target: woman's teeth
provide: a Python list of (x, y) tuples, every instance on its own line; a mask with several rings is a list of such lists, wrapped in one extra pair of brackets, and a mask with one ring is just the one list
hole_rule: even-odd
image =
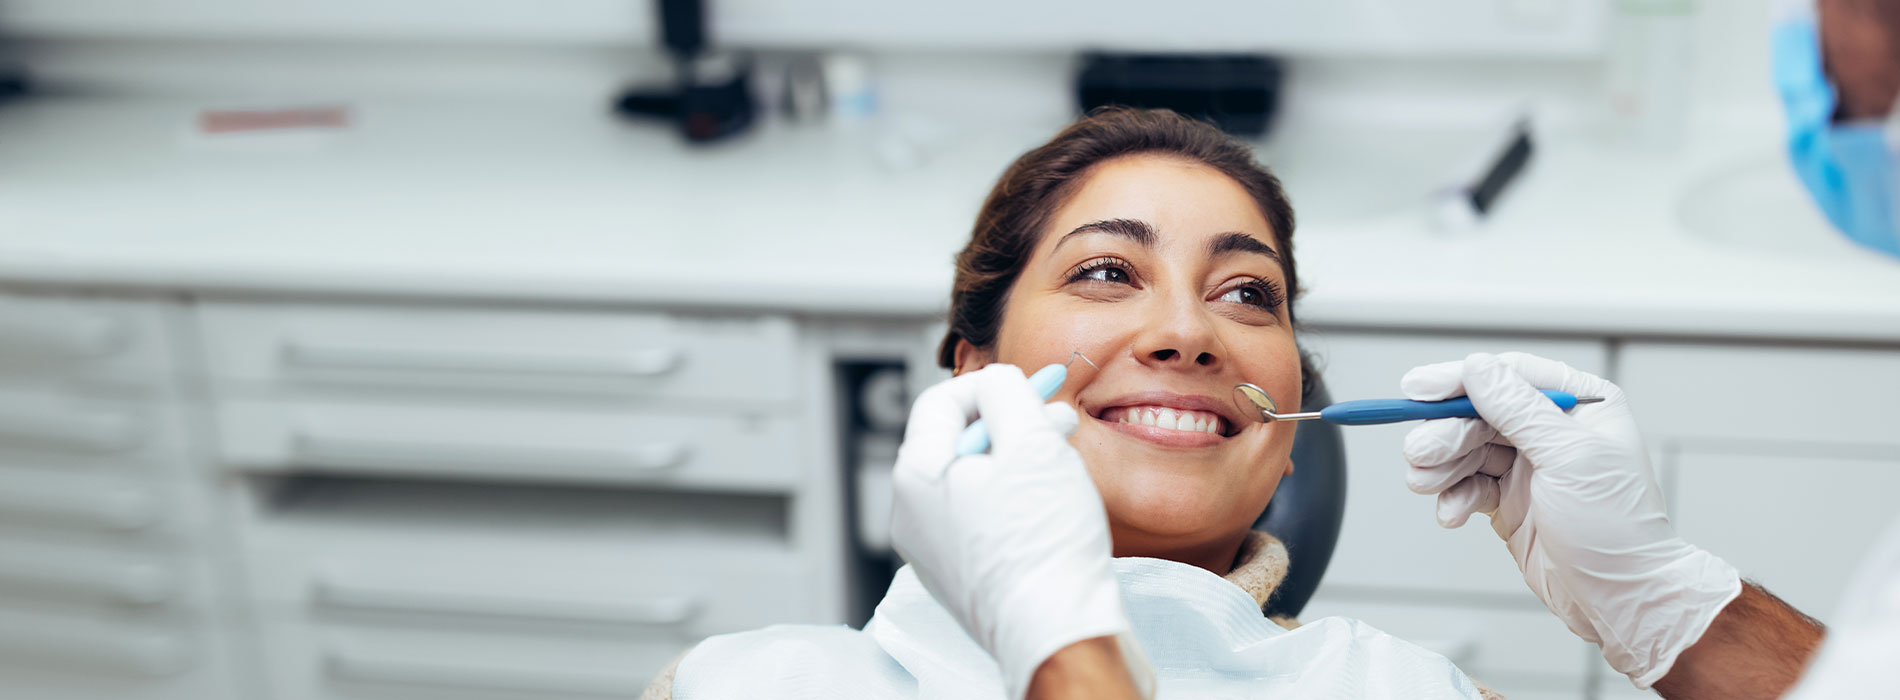
[(1187, 411), (1155, 406), (1139, 406), (1115, 408), (1108, 411), (1104, 418), (1115, 422), (1149, 426), (1177, 430), (1220, 434), (1221, 420), (1216, 414), (1194, 411)]

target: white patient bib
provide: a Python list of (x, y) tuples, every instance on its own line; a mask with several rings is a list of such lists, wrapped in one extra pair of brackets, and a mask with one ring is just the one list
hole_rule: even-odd
[[(1158, 672), (1158, 698), (1447, 699), (1475, 700), (1480, 697), (1471, 680), (1444, 657), (1347, 618), (1325, 618), (1288, 631), (1267, 620), (1252, 597), (1237, 586), (1199, 567), (1159, 559), (1117, 558), (1114, 564), (1134, 633)], [(672, 693), (676, 700), (779, 698), (964, 700), (1004, 697), (998, 665), (925, 590), (908, 565), (899, 571), (891, 588), (862, 632), (842, 626), (783, 625), (706, 639), (680, 662)]]

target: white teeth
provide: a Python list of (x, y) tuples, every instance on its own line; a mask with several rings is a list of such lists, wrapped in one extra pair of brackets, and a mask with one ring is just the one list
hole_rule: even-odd
[(1103, 416), (1124, 423), (1150, 426), (1174, 430), (1200, 432), (1218, 434), (1220, 422), (1217, 416), (1200, 412), (1179, 410), (1153, 406), (1116, 408), (1113, 413)]

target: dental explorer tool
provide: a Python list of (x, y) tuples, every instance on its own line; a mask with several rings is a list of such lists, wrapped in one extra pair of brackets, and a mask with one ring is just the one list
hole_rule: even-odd
[[(1029, 383), (1033, 390), (1046, 401), (1056, 393), (1066, 381), (1068, 365), (1073, 363), (1078, 357), (1092, 368), (1100, 369), (1090, 360), (1078, 351), (1074, 351), (1067, 363), (1048, 365), (1028, 378)], [(960, 436), (956, 453), (959, 457), (980, 454), (988, 450), (990, 446), (990, 437), (982, 419), (979, 419), (970, 424)]]
[[(1269, 395), (1257, 385), (1242, 383), (1234, 387), (1234, 403), (1242, 412), (1263, 422), (1296, 421), (1317, 419), (1340, 425), (1374, 425), (1408, 421), (1458, 417), (1480, 417), (1468, 397), (1462, 397), (1433, 402), (1398, 399), (1373, 399), (1338, 402), (1319, 411), (1285, 414), (1277, 413), (1275, 404)], [(1555, 390), (1541, 390), (1562, 410), (1567, 411), (1578, 405), (1600, 402), (1605, 398), (1598, 396), (1579, 396)]]

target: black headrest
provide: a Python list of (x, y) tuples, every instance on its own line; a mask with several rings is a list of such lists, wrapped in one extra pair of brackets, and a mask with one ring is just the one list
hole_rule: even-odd
[[(1267, 615), (1296, 617), (1318, 587), (1336, 545), (1343, 519), (1346, 493), (1345, 455), (1339, 426), (1319, 420), (1299, 422), (1291, 455), (1294, 471), (1283, 479), (1269, 504), (1253, 527), (1275, 536), (1287, 546), (1290, 561), (1288, 574), (1264, 608)], [(1308, 377), (1310, 384), (1301, 410), (1311, 411), (1332, 403), (1316, 372)]]

